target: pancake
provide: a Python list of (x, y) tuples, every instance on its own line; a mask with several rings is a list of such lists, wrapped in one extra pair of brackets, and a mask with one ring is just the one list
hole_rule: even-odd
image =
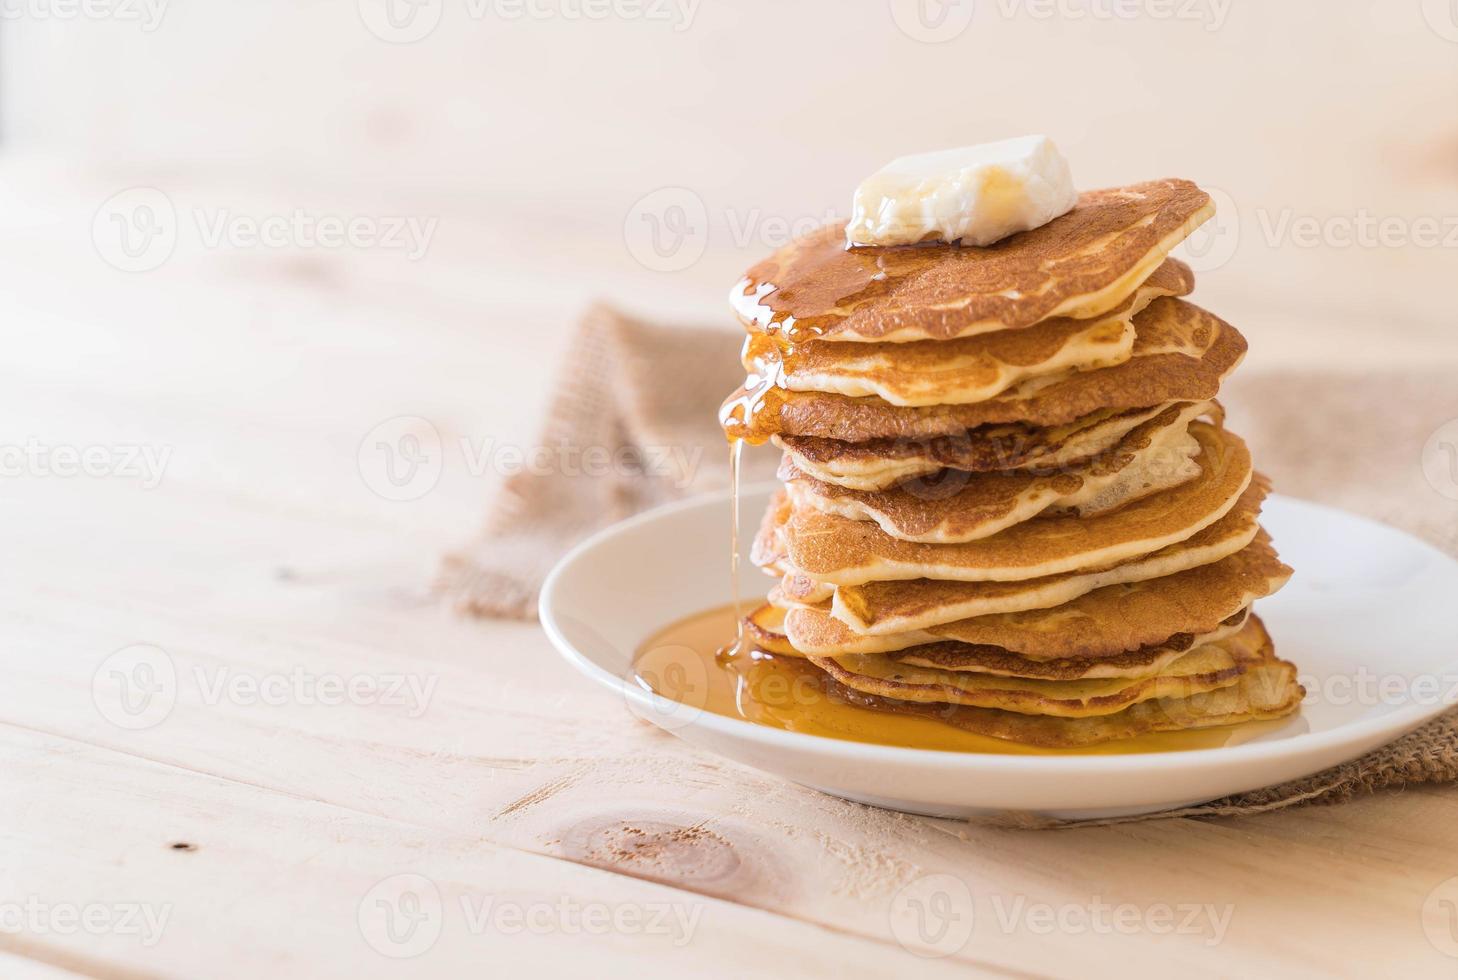
[(903, 632), (875, 635), (862, 635), (831, 615), (829, 603), (783, 609), (782, 630), (795, 649), (808, 654), (887, 653), (951, 641), (961, 646), (1001, 650), (1035, 660), (1111, 657), (1162, 642), (1178, 633), (1206, 634), (1259, 599), (1279, 591), (1292, 572), (1279, 560), (1264, 530), (1251, 543), (1233, 555), (1205, 565), (1153, 579), (1103, 587), (1054, 607), (982, 616)]
[(786, 458), (795, 468), (823, 482), (857, 490), (881, 490), (916, 478), (931, 490), (944, 479), (957, 480), (960, 473), (1073, 467), (1113, 448), (1134, 429), (1173, 408), (1199, 404), (1204, 410), (1195, 414), (1223, 417), (1217, 402), (1173, 403), (1125, 410), (1099, 410), (1063, 426), (1046, 427), (1012, 424), (980, 427), (961, 434), (927, 440), (875, 440), (859, 443), (813, 437), (774, 437), (774, 442), (785, 450)]
[(745, 636), (758, 648), (771, 653), (788, 656), (801, 656), (785, 635), (783, 627), (784, 617), (784, 610), (768, 604), (760, 606), (742, 619)]
[(1201, 449), (1188, 425), (1206, 410), (1206, 405), (1191, 403), (1172, 407), (1130, 431), (1116, 446), (1076, 467), (972, 474), (951, 472), (934, 484), (916, 480), (882, 491), (855, 491), (814, 479), (791, 464), (782, 464), (779, 474), (789, 488), (792, 501), (844, 519), (874, 522), (884, 533), (899, 540), (941, 544), (966, 542), (984, 538), (1044, 513), (1064, 513), (1090, 518), (1199, 477), (1201, 469), (1194, 459)]
[(788, 611), (795, 608), (819, 606), (832, 600), (836, 590), (834, 585), (819, 582), (794, 572), (783, 572), (780, 581), (771, 591), (768, 598), (770, 603)]
[(1074, 209), (1046, 224), (984, 248), (941, 245), (847, 249), (843, 223), (833, 223), (794, 242), (752, 267), (731, 292), (730, 303), (749, 330), (784, 334), (794, 341), (817, 339), (863, 342), (946, 340), (999, 330), (1024, 328), (1053, 317), (1091, 318), (1119, 306), (1164, 260), (1171, 250), (1214, 212), (1209, 196), (1187, 180), (1163, 180), (1082, 193)]
[(821, 683), (828, 696), (839, 701), (861, 707), (934, 719), (979, 734), (1046, 748), (1072, 748), (1154, 733), (1228, 725), (1284, 717), (1297, 709), (1306, 691), (1296, 681), (1295, 665), (1275, 658), (1269, 638), (1253, 616), (1256, 631), (1223, 641), (1225, 645), (1239, 644), (1255, 658), (1234, 684), (1191, 697), (1145, 700), (1113, 714), (1081, 718), (1037, 716), (992, 708), (900, 701), (868, 694), (840, 684), (828, 677)]
[(819, 341), (789, 344), (778, 334), (749, 334), (742, 362), (751, 375), (774, 380), (777, 385), (793, 391), (817, 391), (853, 397), (875, 396), (897, 406), (965, 404), (987, 400), (1027, 380), (1116, 365), (1130, 360), (1135, 348), (1134, 317), (1160, 296), (1186, 296), (1194, 287), (1193, 271), (1176, 260), (1168, 259), (1122, 303), (1106, 313), (1084, 320), (1060, 317), (1020, 330), (1003, 330), (954, 340), (901, 343), (850, 343)]
[(1187, 698), (1233, 684), (1245, 670), (1260, 659), (1241, 642), (1214, 642), (1195, 647), (1143, 676), (1058, 680), (1030, 679), (982, 673), (928, 669), (905, 665), (884, 655), (854, 655), (809, 659), (841, 684), (869, 694), (906, 701), (978, 706), (1037, 715), (1078, 718), (1114, 714), (1138, 702), (1159, 698)]
[(1098, 589), (1160, 578), (1219, 561), (1244, 549), (1257, 536), (1259, 509), (1269, 485), (1258, 475), (1225, 517), (1182, 542), (1117, 565), (1016, 582), (972, 582), (927, 580), (871, 582), (865, 585), (836, 587), (832, 599), (831, 614), (857, 632), (879, 635), (901, 633), (971, 618), (1049, 608), (1064, 604)]
[(829, 515), (815, 508), (791, 506), (789, 517), (780, 532), (790, 565), (802, 574), (840, 586), (908, 579), (935, 579), (968, 582), (1029, 580), (1084, 569), (1105, 567), (1156, 551), (1189, 538), (1229, 513), (1252, 480), (1249, 452), (1237, 436), (1204, 423), (1194, 423), (1189, 432), (1200, 442), (1199, 478), (1092, 519), (1068, 515), (1038, 517), (983, 539), (960, 544), (929, 544), (899, 540), (884, 533), (875, 524)]
[(758, 444), (776, 435), (813, 436), (856, 442), (880, 439), (924, 439), (961, 434), (980, 426), (1008, 423), (1047, 427), (1069, 423), (1101, 410), (1120, 410), (1174, 401), (1202, 401), (1214, 398), (1223, 379), (1242, 361), (1247, 343), (1235, 328), (1212, 314), (1179, 298), (1159, 297), (1133, 319), (1136, 335), (1131, 359), (1115, 366), (1061, 375), (1047, 383), (1015, 388), (977, 403), (902, 407), (876, 397), (851, 397), (814, 391), (791, 391), (778, 386), (773, 379), (748, 378), (745, 386), (730, 396), (721, 409), (721, 421), (728, 435)]
[(1071, 680), (1078, 679), (1146, 676), (1160, 671), (1168, 664), (1194, 648), (1228, 638), (1243, 629), (1250, 613), (1246, 608), (1207, 633), (1176, 633), (1159, 643), (1109, 656), (1036, 660), (1021, 656), (1001, 648), (948, 641), (910, 648), (896, 653), (876, 655), (907, 667), (944, 671), (967, 671), (1013, 677)]

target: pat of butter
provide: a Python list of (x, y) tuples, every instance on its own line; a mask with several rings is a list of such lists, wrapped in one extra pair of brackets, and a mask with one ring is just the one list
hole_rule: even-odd
[(902, 245), (930, 241), (985, 246), (1016, 233), (1036, 228), (1071, 210), (1077, 199), (1069, 167), (1051, 140), (1044, 136), (1031, 136), (898, 158), (865, 180), (855, 192), (852, 217), (845, 232), (851, 245)]

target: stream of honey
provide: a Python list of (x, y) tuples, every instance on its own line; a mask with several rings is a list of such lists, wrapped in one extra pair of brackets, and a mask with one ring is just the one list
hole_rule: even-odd
[(1034, 755), (1146, 753), (1222, 747), (1249, 741), (1282, 724), (1283, 720), (1142, 736), (1074, 749), (1046, 749), (980, 735), (928, 718), (883, 712), (839, 701), (825, 693), (819, 670), (801, 658), (773, 655), (753, 647), (738, 624), (734, 605), (712, 609), (670, 625), (644, 642), (635, 656), (633, 678), (641, 687), (692, 707), (778, 729), (866, 743), (963, 752)]

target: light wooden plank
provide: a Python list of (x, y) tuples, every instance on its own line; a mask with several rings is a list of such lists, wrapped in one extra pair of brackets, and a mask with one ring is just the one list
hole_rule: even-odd
[[(673, 973), (731, 977), (761, 971), (800, 976), (878, 977), (905, 965), (909, 955), (896, 944), (866, 940), (665, 886), (498, 847), (472, 834), (441, 833), (139, 760), (48, 736), (8, 728), (0, 750), (8, 777), (0, 794), (10, 818), (0, 830), (8, 902), (25, 910), (27, 930), (0, 933), (0, 944), (56, 969), (138, 976), (300, 976), (349, 978), (398, 976), (403, 971), (434, 976), (568, 975), (590, 964), (595, 976), (635, 976)], [(917, 967), (934, 976), (967, 973), (967, 963), (928, 959)], [(71, 927), (66, 915), (81, 916), (86, 926)]]

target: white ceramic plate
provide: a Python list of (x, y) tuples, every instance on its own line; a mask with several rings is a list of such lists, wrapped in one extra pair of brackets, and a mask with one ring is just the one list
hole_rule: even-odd
[[(580, 544), (557, 565), (541, 591), (540, 618), (555, 647), (590, 678), (620, 693), (637, 712), (695, 745), (781, 777), (848, 799), (916, 813), (950, 816), (1012, 810), (1079, 819), (1142, 812), (1199, 802), (1296, 778), (1359, 756), (1431, 719), (1458, 698), (1458, 563), (1410, 535), (1340, 511), (1279, 496), (1268, 500), (1262, 519), (1295, 576), (1285, 589), (1257, 606), (1282, 656), (1296, 663), (1309, 694), (1299, 716), (1247, 744), (1195, 751), (1101, 756), (1029, 756), (947, 752), (872, 745), (782, 731), (678, 705), (626, 681), (636, 649), (667, 624), (731, 601), (727, 554), (731, 511), (725, 493), (667, 506), (618, 524)], [(765, 486), (742, 493), (741, 511), (751, 534), (773, 488)], [(748, 601), (764, 593), (770, 580), (745, 561), (740, 586)]]

